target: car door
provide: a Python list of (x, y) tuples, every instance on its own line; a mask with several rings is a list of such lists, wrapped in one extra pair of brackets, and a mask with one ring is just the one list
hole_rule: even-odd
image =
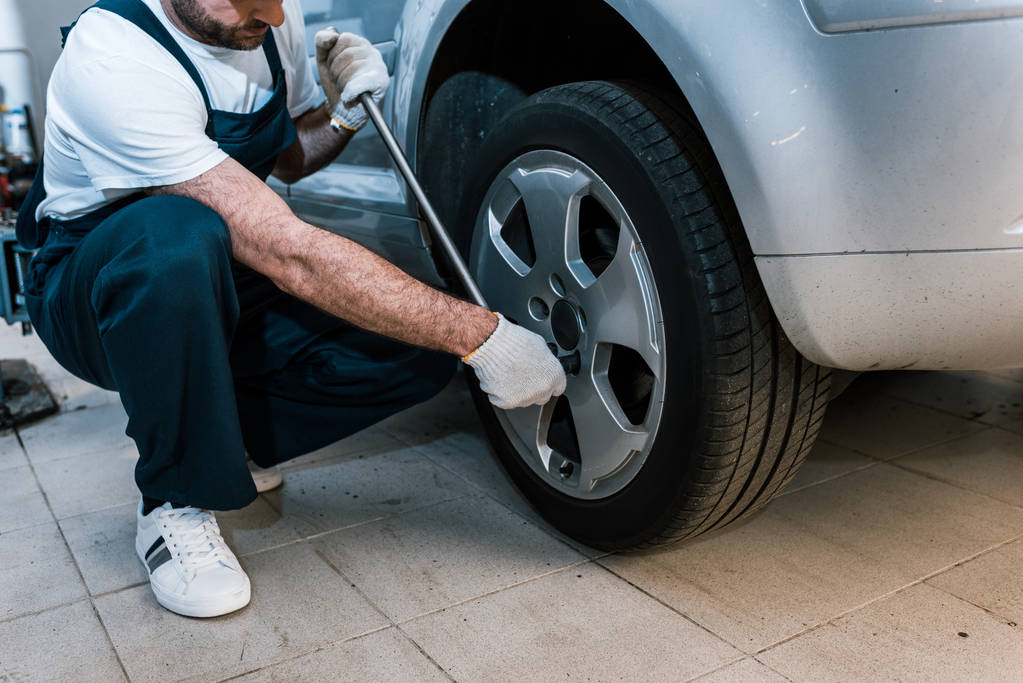
[[(440, 284), (416, 216), (410, 216), (407, 188), (395, 168), (373, 125), (369, 124), (355, 136), (336, 161), (317, 173), (289, 186), (276, 182), (273, 187), (283, 196), (298, 216), (311, 223), (355, 240), (391, 261), (418, 278)], [(315, 55), (314, 36), (321, 29), (331, 25), (341, 32), (350, 32), (367, 37), (380, 50), (392, 76), (397, 55), (395, 28), (406, 0), (302, 0), (306, 29), (307, 50), (311, 56)], [(389, 95), (381, 105), (386, 119), (391, 119), (391, 103)]]

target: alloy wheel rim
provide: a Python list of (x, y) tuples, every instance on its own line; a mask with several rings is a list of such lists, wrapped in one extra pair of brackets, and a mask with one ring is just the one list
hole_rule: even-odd
[(579, 373), (569, 375), (565, 396), (544, 405), (507, 411), (495, 410), (499, 423), (523, 461), (549, 486), (575, 499), (600, 500), (621, 490), (636, 477), (648, 456), (662, 418), (666, 361), (663, 321), (656, 284), (643, 246), (625, 206), (602, 178), (581, 160), (557, 150), (534, 150), (515, 158), (494, 178), (477, 216), (469, 265), (490, 306), (513, 321), (541, 335), (559, 356), (578, 354)]

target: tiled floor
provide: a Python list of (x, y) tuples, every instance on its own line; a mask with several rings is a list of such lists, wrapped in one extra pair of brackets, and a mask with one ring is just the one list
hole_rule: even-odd
[(863, 377), (832, 404), (821, 441), (790, 487), (760, 515), (721, 533), (666, 550), (610, 557), (563, 538), (534, 514), (495, 467), (460, 379), (434, 401), (287, 466), (284, 487), (219, 520), (253, 580), (253, 603), (240, 613), (212, 620), (179, 618), (156, 605), (134, 553), (134, 447), (124, 434), (126, 418), (114, 395), (73, 380), (51, 360), (36, 338), (0, 330), (0, 358), (28, 357), (63, 401), (62, 415), (0, 437), (0, 682), (42, 680), (438, 680), (665, 680), (674, 681), (1023, 680), (1023, 483), (1023, 372), (879, 374)]

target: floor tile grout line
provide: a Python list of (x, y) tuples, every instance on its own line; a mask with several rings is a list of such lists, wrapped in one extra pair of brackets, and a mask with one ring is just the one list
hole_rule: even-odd
[(772, 672), (776, 674), (786, 681), (793, 681), (793, 679), (787, 676), (770, 665), (760, 659), (755, 655), (751, 655), (750, 658), (754, 661), (763, 666)]
[[(353, 452), (329, 456), (296, 465), (292, 465), (293, 460), (285, 461), (279, 464), (283, 475), (306, 471), (310, 469), (337, 465), (356, 460), (366, 460), (373, 457), (394, 452), (390, 450), (379, 451), (371, 446)], [(403, 450), (410, 447), (395, 439), (398, 444)]]
[(412, 513), (417, 513), (438, 506), (465, 499), (471, 495), (467, 493), (457, 497), (436, 501), (412, 508), (390, 515), (383, 515), (347, 525), (315, 533), (265, 548), (260, 549), (236, 555), (240, 558), (247, 558), (267, 552), (313, 540), (344, 531), (387, 520), (399, 518)]
[(776, 500), (784, 496), (807, 490), (811, 488), (856, 474), (884, 463), (882, 460), (872, 459), (871, 461), (861, 466), (851, 470), (837, 474), (827, 478), (792, 489), (784, 489), (770, 500)]
[(102, 598), (144, 586), (149, 586), (149, 580), (147, 580), (134, 583), (94, 594), (90, 594), (90, 597), (95, 600), (96, 599)]
[(133, 500), (113, 504), (90, 510), (56, 518), (58, 523), (77, 519), (83, 517), (103, 512), (107, 512), (116, 508), (131, 505), (137, 506), (137, 502)]
[(1015, 503), (1003, 500), (985, 492), (979, 491), (969, 488), (963, 484), (944, 479), (928, 472), (914, 469), (902, 463), (890, 462), (892, 466), (902, 471), (919, 476), (926, 479), (950, 486), (955, 489), (983, 497), (990, 501), (1005, 505), (1017, 510), (1023, 510), (1023, 504)]
[[(52, 524), (59, 524), (59, 520), (52, 519), (47, 521), (39, 522), (20, 527), (16, 527), (8, 529), (0, 529), (0, 535), (2, 535), (20, 532)], [(48, 507), (47, 511), (52, 515), (52, 510), (51, 512)]]
[(330, 642), (295, 655), (272, 661), (252, 669), (223, 678), (210, 679), (216, 683), (223, 683), (236, 680), (254, 673), (296, 660), (325, 650), (352, 642), (375, 634), (393, 628), (393, 625), (383, 625), (346, 638)]
[(360, 597), (386, 620), (391, 627), (397, 626), (396, 622), (381, 608), (348, 576), (319, 548), (312, 548), (315, 555), (320, 558), (323, 562), (349, 585)]
[(426, 653), (419, 644), (412, 639), (401, 629), (396, 621), (372, 600), (368, 594), (350, 577), (346, 575), (336, 563), (318, 548), (313, 548), (315, 554), (345, 581), (360, 597), (383, 617), (388, 623), (390, 628), (394, 628), (400, 635), (408, 641), (434, 666), (449, 679), (453, 680), (438, 662)]
[(752, 659), (761, 665), (765, 667), (782, 678), (786, 681), (792, 682), (795, 679), (793, 679), (781, 672), (776, 669), (754, 655), (750, 657)]
[(979, 425), (983, 428), (963, 434), (954, 434), (942, 439), (908, 449), (894, 455), (882, 456), (870, 453), (855, 447), (840, 443), (823, 436), (819, 440), (823, 443), (841, 448), (872, 459), (878, 462), (889, 462), (909, 455), (913, 455), (929, 449), (953, 443), (959, 440), (963, 440), (980, 434), (995, 426), (962, 418), (958, 418), (966, 422)]
[[(36, 484), (53, 519), (56, 527), (81, 583), (93, 612), (103, 631), (104, 635), (126, 681), (130, 681), (126, 668), (92, 597), (77, 558), (72, 550), (62, 527), (54, 512), (48, 496), (39, 479), (34, 464), (30, 462), (29, 466)], [(20, 433), (16, 428), (15, 433), (20, 444), (27, 458), (28, 454)]]
[(396, 624), (393, 628), (404, 638), (425, 658), (446, 678), (453, 683), (457, 680), (435, 660), (436, 659), (426, 651), (424, 647), (408, 634), (401, 626)]
[(397, 622), (371, 599), (369, 595), (350, 577), (330, 558), (318, 548), (313, 548), (315, 554), (345, 581), (360, 597), (383, 617), (388, 623), (393, 628), (415, 647), (441, 672), (450, 679), (451, 678), (444, 669), (398, 626)]
[(386, 515), (369, 519), (334, 529), (315, 533), (295, 539), (245, 553), (238, 553), (237, 558), (249, 558), (295, 545), (318, 539), (331, 534), (352, 529), (384, 520), (389, 519)]
[(992, 425), (993, 428), (1002, 432), (1009, 435), (1013, 435), (1023, 437), (1023, 432), (1012, 430), (1001, 424), (996, 425)]
[(717, 666), (711, 670), (700, 673), (683, 679), (684, 683), (693, 683), (707, 676), (709, 676), (720, 671), (750, 658), (750, 654), (742, 653), (741, 656)]
[[(651, 592), (618, 573), (597, 560), (593, 560), (596, 565), (616, 578), (624, 582), (652, 600), (691, 623), (697, 627), (740, 652), (745, 656), (753, 656), (740, 646), (722, 635), (715, 632), (705, 625), (701, 623), (691, 616), (671, 605)], [(606, 559), (609, 555), (597, 559)]]
[(989, 426), (994, 426), (992, 423), (984, 422), (977, 418), (967, 417), (948, 409), (935, 406), (923, 403), (918, 400), (892, 393), (886, 389), (881, 389), (872, 393), (877, 396), (883, 396), (901, 403), (930, 412), (938, 413), (938, 416), (951, 416), (961, 421), (971, 423)]
[(744, 653), (741, 657), (723, 664), (711, 670), (686, 679), (684, 683), (697, 683), (702, 679), (720, 672), (730, 667), (747, 660), (753, 661), (763, 666), (783, 679), (787, 681), (793, 681), (791, 679), (755, 657), (754, 655)]
[(590, 558), (585, 559), (554, 569), (530, 577), (468, 598), (462, 599), (439, 608), (433, 609), (397, 622), (395, 626), (403, 626), (413, 622), (444, 611), (512, 589), (561, 573), (596, 562)]
[(916, 407), (928, 409), (945, 415), (949, 415), (965, 421), (990, 427), (998, 426), (996, 423), (988, 422), (979, 419), (988, 413), (986, 412), (977, 417), (966, 417), (951, 410), (930, 405), (916, 400), (893, 394), (888, 391), (882, 391), (883, 395), (899, 400), (912, 405)]
[(0, 618), (0, 625), (18, 620), (24, 618), (38, 616), (54, 610), (65, 608), (89, 600), (91, 596), (87, 594), (79, 598), (54, 605), (48, 606), (41, 609), (27, 612), (19, 613), (6, 617)]
[[(790, 490), (784, 489), (776, 495), (775, 499), (794, 493), (806, 490), (815, 486), (834, 481), (871, 468), (879, 464), (891, 464), (896, 460), (935, 447), (949, 444), (961, 439), (973, 437), (987, 430), (982, 429), (965, 434), (952, 435), (945, 439), (914, 448), (892, 456), (882, 457), (830, 439), (825, 436), (819, 438), (819, 442), (832, 446), (838, 447), (871, 460), (869, 463), (837, 475)], [(959, 417), (964, 422), (976, 422), (965, 418)], [(891, 396), (897, 400), (909, 403), (902, 398)], [(986, 428), (997, 427), (993, 425), (985, 425)], [(917, 407), (927, 407), (915, 404), (911, 404)], [(812, 451), (808, 457), (812, 457)]]
[[(985, 430), (981, 430), (970, 434), (957, 436), (947, 440), (907, 452), (900, 455), (885, 459), (852, 449), (856, 453), (872, 459), (874, 461), (866, 465), (790, 491), (785, 490), (778, 494), (775, 499), (794, 493), (806, 490), (818, 485), (838, 480), (874, 467), (878, 465), (889, 465), (904, 472), (920, 476), (927, 479), (951, 486), (959, 490), (978, 495), (1013, 508), (1023, 510), (1023, 505), (1018, 504), (995, 497), (985, 492), (972, 489), (953, 481), (941, 478), (931, 473), (913, 468), (897, 461), (903, 458), (938, 445), (948, 445), (958, 440), (976, 436)], [(1015, 434), (1014, 432), (1002, 430), (1009, 434)], [(847, 447), (829, 442), (829, 444)]]
[(47, 458), (37, 461), (30, 456), (26, 456), (33, 464), (46, 465), (53, 463), (61, 463), (66, 461), (84, 458), (91, 458), (106, 455), (110, 453), (129, 449), (136, 450), (135, 444), (129, 441), (109, 448), (105, 448), (72, 454), (55, 458)]
[(132, 680), (128, 673), (119, 653), (113, 641), (111, 636), (94, 600), (89, 596), (89, 604), (95, 617), (99, 623), (102, 629), (112, 653), (119, 666), (125, 681), (129, 682)]
[(784, 644), (834, 623), (843, 618), (919, 585), (923, 584), (933, 578), (953, 569), (1022, 539), (1023, 533), (1021, 533), (954, 562), (908, 583), (875, 597), (805, 629), (759, 649), (750, 654), (755, 657)]
[(513, 588), (593, 562), (593, 560), (587, 558), (531, 577), (484, 592), (414, 616), (397, 621), (393, 619), (381, 608), (348, 576), (328, 557), (318, 549), (313, 548), (315, 554), (320, 558), (355, 590), (369, 604), (394, 626), (399, 627), (425, 617)]
[(981, 610), (1000, 621), (1003, 621), (1009, 625), (1014, 626), (1018, 625), (1013, 618), (1002, 614), (962, 596), (958, 595), (950, 590), (938, 585), (929, 582), (928, 578), (924, 583), (929, 587), (975, 607)]

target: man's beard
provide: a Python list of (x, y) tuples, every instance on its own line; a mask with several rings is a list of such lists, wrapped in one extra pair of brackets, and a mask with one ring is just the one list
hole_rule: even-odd
[(243, 31), (268, 28), (268, 24), (258, 20), (251, 24), (242, 26), (230, 26), (219, 21), (208, 15), (196, 0), (171, 0), (171, 5), (183, 25), (204, 43), (236, 50), (253, 50), (262, 45), (266, 35), (258, 36), (244, 35)]

